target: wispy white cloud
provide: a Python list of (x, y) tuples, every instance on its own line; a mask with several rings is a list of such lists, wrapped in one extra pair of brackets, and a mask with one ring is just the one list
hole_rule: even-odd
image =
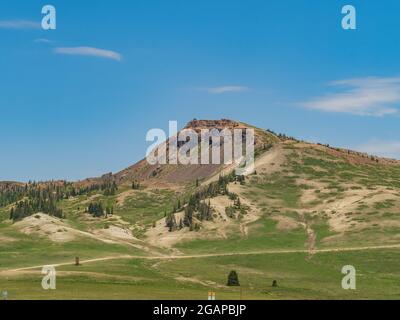
[(355, 147), (354, 149), (363, 152), (373, 155), (389, 158), (393, 158), (400, 159), (400, 141), (393, 140), (389, 141), (377, 139), (373, 139), (365, 143)]
[(41, 25), (40, 22), (33, 21), (27, 20), (0, 20), (0, 28), (3, 29), (13, 29), (17, 30), (36, 29), (41, 29)]
[(51, 43), (51, 40), (44, 38), (40, 38), (33, 40), (37, 43)]
[(102, 49), (91, 47), (59, 47), (54, 49), (54, 52), (58, 54), (74, 55), (89, 56), (105, 58), (120, 61), (122, 60), (122, 55), (119, 53), (114, 51)]
[(376, 77), (369, 77), (365, 78), (361, 78), (347, 79), (333, 82), (329, 85), (337, 91), (300, 104), (306, 108), (330, 112), (338, 112), (358, 115), (381, 116), (397, 113), (398, 111), (397, 106), (400, 102), (400, 77), (388, 77), (384, 78)]
[(248, 91), (249, 89), (248, 87), (244, 86), (236, 86), (230, 85), (228, 86), (221, 86), (203, 89), (201, 90), (205, 90), (209, 93), (214, 94), (219, 94), (233, 92), (241, 92)]

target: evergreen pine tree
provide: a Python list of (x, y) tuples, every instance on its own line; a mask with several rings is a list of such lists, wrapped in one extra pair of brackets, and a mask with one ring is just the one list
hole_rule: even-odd
[(229, 273), (228, 277), (227, 286), (240, 286), (237, 272), (233, 270)]

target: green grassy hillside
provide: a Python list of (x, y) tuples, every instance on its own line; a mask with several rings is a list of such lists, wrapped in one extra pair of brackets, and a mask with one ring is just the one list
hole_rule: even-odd
[[(16, 203), (7, 193), (0, 208), (0, 291), (7, 290), (11, 299), (206, 299), (210, 288), (217, 292), (217, 299), (400, 299), (400, 271), (398, 267), (400, 243), (400, 165), (394, 161), (372, 157), (349, 151), (295, 141), (263, 131), (259, 134), (272, 143), (257, 149), (256, 171), (245, 177), (228, 176), (221, 180), (219, 172), (184, 183), (157, 182), (156, 178), (140, 180), (140, 186), (131, 186), (135, 179), (99, 180), (104, 185), (89, 188), (83, 182), (75, 184), (55, 183), (48, 193), (57, 206), (57, 215), (52, 215), (51, 206), (47, 215), (37, 212), (10, 221), (10, 212), (18, 203), (39, 195), (46, 185), (32, 187), (28, 193), (19, 184)], [(57, 265), (57, 290), (46, 291), (41, 288), (41, 265)], [(343, 290), (341, 286), (341, 267), (352, 264), (357, 270), (357, 290)], [(226, 287), (227, 276), (232, 269), (239, 273), (240, 287)], [(94, 204), (100, 204), (104, 210), (98, 215), (89, 209)], [(80, 257), (82, 266), (74, 266), (74, 257)], [(271, 286), (273, 280), (277, 280), (278, 287)], [(188, 222), (189, 206), (192, 211)]]

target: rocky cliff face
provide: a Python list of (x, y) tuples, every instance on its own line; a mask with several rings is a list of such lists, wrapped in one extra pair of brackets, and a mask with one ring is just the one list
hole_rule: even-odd
[[(208, 164), (186, 165), (173, 165), (169, 164), (163, 165), (151, 165), (144, 159), (134, 165), (114, 175), (118, 182), (128, 181), (134, 179), (150, 181), (157, 180), (159, 184), (163, 182), (172, 183), (184, 183), (208, 177), (223, 169), (225, 165)], [(240, 122), (228, 119), (212, 120), (199, 120), (195, 119), (187, 123), (188, 124), (181, 130), (191, 129), (199, 133), (199, 139), (201, 130), (206, 129), (210, 130), (215, 129), (219, 131), (226, 129), (234, 130), (235, 129), (242, 129), (243, 141), (245, 141), (246, 129), (251, 127), (255, 130), (255, 148), (263, 148), (268, 144), (279, 142), (279, 139), (273, 134), (264, 130), (255, 128)], [(223, 139), (221, 139), (221, 153), (223, 153)], [(167, 148), (168, 151), (168, 143)]]
[(215, 120), (199, 120), (195, 119), (187, 123), (184, 129), (192, 129), (196, 131), (196, 132), (201, 130), (202, 129), (213, 129), (222, 130), (226, 128), (231, 129), (240, 129), (240, 128), (244, 129), (247, 127), (242, 124), (236, 121), (231, 120), (227, 119)]

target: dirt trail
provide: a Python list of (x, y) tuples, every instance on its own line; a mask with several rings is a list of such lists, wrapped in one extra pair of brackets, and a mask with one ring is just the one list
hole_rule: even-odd
[(316, 247), (316, 240), (317, 236), (315, 232), (310, 226), (311, 225), (307, 224), (306, 230), (308, 237), (307, 245), (308, 245), (309, 254), (312, 255), (315, 253)]
[(305, 223), (305, 228), (307, 235), (307, 239), (306, 243), (308, 250), (308, 259), (312, 258), (312, 257), (316, 252), (316, 242), (317, 236), (315, 232), (311, 227), (310, 223), (307, 220)]
[[(286, 250), (267, 250), (251, 251), (239, 252), (223, 253), (203, 254), (187, 255), (151, 256), (129, 255), (111, 256), (86, 260), (83, 260), (79, 263), (84, 264), (102, 261), (124, 259), (162, 260), (190, 259), (201, 258), (217, 257), (232, 256), (260, 255), (265, 254), (279, 254), (302, 253), (309, 253), (309, 249), (288, 249)], [(314, 254), (322, 253), (341, 252), (388, 249), (400, 249), (400, 244), (394, 244), (390, 245), (371, 246), (353, 247), (333, 248), (319, 249), (315, 249)], [(0, 276), (2, 276), (34, 269), (39, 269), (43, 267), (43, 265), (37, 265), (35, 266), (23, 267), (21, 268), (4, 270), (0, 271)], [(54, 264), (50, 265), (56, 267), (74, 265), (72, 261), (62, 263)]]
[(309, 255), (308, 258), (310, 258), (315, 254), (316, 250), (316, 242), (317, 236), (316, 232), (312, 229), (310, 221), (308, 221), (303, 212), (302, 214), (301, 212), (300, 217), (301, 225), (303, 226), (307, 234), (306, 246), (307, 246), (308, 251)]
[(252, 205), (250, 203), (246, 198), (240, 197), (242, 204), (243, 206), (243, 204), (249, 208), (248, 212), (242, 218), (240, 222), (240, 229), (243, 237), (246, 238), (248, 237), (248, 225), (255, 221), (257, 221), (260, 217), (260, 213), (258, 209)]

